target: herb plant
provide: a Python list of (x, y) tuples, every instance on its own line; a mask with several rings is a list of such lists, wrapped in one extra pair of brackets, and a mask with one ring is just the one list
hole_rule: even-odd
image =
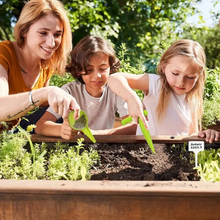
[[(0, 179), (29, 179), (40, 180), (44, 179), (51, 180), (59, 180), (63, 179), (70, 180), (86, 180), (90, 179), (90, 175), (89, 171), (94, 164), (99, 160), (99, 156), (96, 150), (90, 149), (90, 151), (84, 150), (83, 145), (84, 139), (78, 139), (76, 146), (70, 146), (67, 144), (56, 143), (54, 149), (49, 149), (45, 143), (37, 144), (38, 143), (33, 144), (31, 141), (29, 132), (26, 131), (19, 127), (19, 132), (15, 134), (9, 133), (7, 131), (3, 131), (0, 135)], [(30, 148), (28, 148), (28, 142)]]

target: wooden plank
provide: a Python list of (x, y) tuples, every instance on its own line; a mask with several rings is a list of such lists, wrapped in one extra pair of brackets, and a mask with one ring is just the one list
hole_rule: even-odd
[(0, 180), (0, 219), (3, 220), (33, 220), (60, 220), (75, 219), (108, 220), (112, 219), (129, 220), (141, 220), (145, 219), (152, 220), (178, 220), (182, 219), (187, 220), (191, 219), (196, 220), (215, 220), (219, 219), (220, 187), (220, 183), (194, 182), (182, 182), (166, 181), (162, 182), (150, 181), (60, 181), (32, 181)]
[[(96, 139), (97, 143), (142, 143), (146, 142), (146, 141), (143, 135), (94, 135), (95, 139)], [(184, 143), (190, 141), (204, 141), (205, 143), (205, 138), (200, 138), (197, 136), (152, 136), (152, 139), (153, 143), (165, 143), (163, 144), (169, 143), (173, 143), (171, 144), (178, 143)], [(57, 142), (57, 141), (61, 142), (72, 143), (76, 143), (77, 139), (82, 138), (84, 138), (86, 144), (87, 143), (93, 143), (84, 135), (78, 135), (71, 140), (65, 140), (61, 138), (55, 137), (44, 136), (35, 134), (34, 133), (31, 137), (31, 138), (33, 142)], [(216, 143), (220, 143), (220, 140), (216, 142)]]

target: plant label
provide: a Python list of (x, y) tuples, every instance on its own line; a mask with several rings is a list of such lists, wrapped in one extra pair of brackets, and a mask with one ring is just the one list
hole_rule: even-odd
[(195, 155), (195, 167), (199, 166), (197, 164), (198, 154), (200, 151), (204, 151), (204, 141), (189, 141), (188, 145), (188, 149), (189, 151), (193, 151)]

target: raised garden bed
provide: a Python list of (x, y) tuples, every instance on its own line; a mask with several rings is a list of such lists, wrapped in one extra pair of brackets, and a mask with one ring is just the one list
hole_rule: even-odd
[(0, 180), (0, 220), (52, 220), (83, 219), (106, 220), (114, 219), (127, 220), (141, 220), (145, 219), (152, 220), (187, 220), (191, 219), (196, 220), (219, 220), (220, 187), (220, 183), (194, 182), (176, 182), (172, 181), (166, 182), (144, 181), (77, 181), (73, 182), (67, 181), (28, 181)]
[[(100, 164), (91, 170), (91, 180), (134, 180), (138, 181), (143, 180), (162, 181), (166, 180), (179, 181), (197, 181), (199, 178), (195, 169), (193, 169), (195, 165), (194, 158), (191, 152), (182, 147), (183, 143), (194, 140), (204, 140), (197, 137), (172, 136), (174, 137), (163, 136), (157, 137), (152, 136), (156, 153), (157, 154), (153, 154), (147, 144), (143, 136), (128, 135), (105, 136), (101, 135), (95, 136), (98, 143), (92, 144), (90, 140), (81, 134), (79, 137), (85, 138), (85, 148), (92, 148), (98, 151), (100, 158)], [(35, 142), (42, 142), (44, 140), (51, 143), (59, 141), (65, 141), (62, 139), (49, 137), (45, 138), (39, 135), (33, 135), (31, 139)], [(65, 142), (75, 142), (77, 138), (74, 140)], [(172, 143), (176, 143), (173, 148)]]
[[(182, 144), (191, 140), (201, 140), (200, 138), (194, 137), (152, 137), (155, 147), (156, 154), (152, 154), (143, 136), (95, 136), (98, 143), (93, 144), (84, 136), (79, 136), (85, 138), (85, 148), (93, 147), (99, 152), (102, 162), (91, 171), (92, 176), (90, 181), (32, 181), (0, 180), (0, 220), (4, 219), (8, 220), (13, 219), (45, 219), (43, 220), (52, 219), (98, 219), (102, 220), (115, 219), (137, 220), (142, 219), (147, 219), (151, 220), (164, 219), (176, 220), (183, 219), (219, 219), (220, 183), (200, 182), (193, 167), (194, 163), (190, 163), (190, 153), (187, 151), (181, 151), (181, 148), (173, 148), (171, 143), (175, 143)], [(57, 138), (44, 137), (37, 135), (32, 135), (32, 142), (41, 142), (43, 141), (52, 143), (57, 141), (70, 142)], [(75, 140), (70, 141), (75, 143)]]

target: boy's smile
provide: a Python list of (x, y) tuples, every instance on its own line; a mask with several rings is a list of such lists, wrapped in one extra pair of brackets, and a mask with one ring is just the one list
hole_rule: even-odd
[(99, 54), (92, 56), (90, 60), (90, 64), (87, 67), (87, 73), (89, 74), (84, 75), (82, 72), (82, 78), (85, 84), (87, 92), (92, 96), (95, 97), (99, 97), (102, 95), (103, 89), (106, 83), (107, 83), (107, 79), (110, 73), (109, 57), (103, 53), (99, 53)]

